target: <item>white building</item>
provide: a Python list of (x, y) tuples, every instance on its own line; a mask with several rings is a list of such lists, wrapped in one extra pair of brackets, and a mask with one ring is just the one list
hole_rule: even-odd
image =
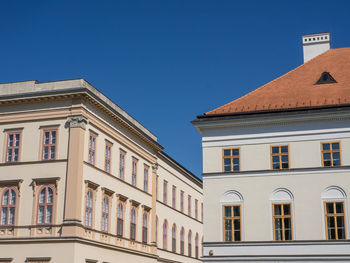
[(302, 36), (305, 63), (295, 69), (246, 95), (223, 106), (197, 117), (192, 123), (202, 135), (204, 204), (204, 251), (203, 262), (350, 262), (349, 218), (350, 170), (350, 48), (330, 49), (330, 37), (329, 33)]

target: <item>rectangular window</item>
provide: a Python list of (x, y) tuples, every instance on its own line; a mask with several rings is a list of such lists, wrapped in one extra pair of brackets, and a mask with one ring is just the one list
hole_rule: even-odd
[(183, 214), (184, 210), (184, 191), (181, 190), (180, 195), (180, 210)]
[(172, 188), (172, 206), (175, 210), (176, 206), (176, 186), (173, 185)]
[(20, 149), (21, 133), (19, 132), (10, 132), (12, 133), (8, 133), (7, 140), (6, 158), (6, 162), (18, 162), (19, 160)]
[(271, 157), (272, 169), (288, 169), (289, 167), (289, 149), (288, 145), (284, 145), (280, 146), (271, 146)]
[(198, 219), (198, 201), (199, 200), (195, 199), (195, 218)]
[(239, 149), (240, 148), (234, 148), (230, 149), (223, 149), (223, 168), (224, 172), (236, 172), (240, 171)]
[(132, 185), (135, 186), (136, 186), (137, 182), (137, 160), (138, 159), (132, 158)]
[(157, 174), (156, 179), (156, 200), (159, 200), (158, 195), (159, 181), (159, 177)]
[(89, 155), (88, 160), (90, 164), (95, 165), (95, 161), (96, 145), (96, 135), (92, 133), (90, 133), (89, 138)]
[(201, 222), (203, 222), (203, 211), (204, 213), (203, 208), (203, 203), (201, 203)]
[(164, 181), (163, 186), (163, 201), (166, 205), (167, 203), (167, 193), (168, 183), (165, 179)]
[(327, 240), (342, 240), (346, 239), (345, 218), (344, 206), (344, 202), (342, 201), (337, 201), (335, 202), (325, 202), (325, 214), (326, 230)]
[(327, 143), (323, 143), (321, 144), (322, 150), (322, 159), (323, 167), (328, 167), (339, 166), (341, 165), (340, 150), (340, 143), (338, 142), (331, 142)]
[(144, 191), (147, 192), (148, 192), (148, 188), (150, 187), (148, 187), (149, 177), (149, 167), (145, 165), (144, 168)]
[(239, 205), (231, 205), (229, 206), (223, 206), (223, 229), (224, 235), (223, 233), (224, 241), (226, 242), (230, 242), (241, 241), (241, 206)]
[(120, 150), (120, 154), (119, 167), (119, 175), (120, 179), (124, 180), (125, 176), (125, 157), (126, 153), (124, 151)]
[(112, 144), (108, 142), (106, 142), (105, 147), (105, 171), (109, 173), (110, 173), (111, 169), (111, 152)]
[(42, 156), (42, 160), (55, 160), (56, 158), (56, 144), (57, 130), (45, 130), (43, 131)]
[(188, 195), (188, 215), (191, 216), (191, 197), (192, 196)]
[(292, 240), (292, 215), (291, 204), (289, 203), (285, 203), (281, 204), (273, 204), (273, 220), (274, 240), (277, 241), (285, 241)]

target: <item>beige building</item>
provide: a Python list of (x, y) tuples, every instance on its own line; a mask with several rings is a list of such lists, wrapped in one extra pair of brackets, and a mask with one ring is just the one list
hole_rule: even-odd
[(83, 79), (40, 83), (35, 81), (0, 84), (0, 139), (3, 149), (0, 153), (0, 196), (1, 200), (0, 223), (0, 262), (48, 262), (52, 263), (85, 262), (97, 262), (102, 263), (126, 262), (131, 263), (164, 262), (175, 263), (180, 262), (197, 263), (202, 252), (202, 182), (195, 176), (163, 152), (163, 148), (157, 141), (157, 137)]
[(326, 33), (302, 36), (305, 63), (295, 69), (246, 95), (223, 106), (197, 117), (192, 123), (202, 135), (203, 161), (204, 219), (204, 262), (350, 262), (350, 209), (349, 205), (350, 183), (350, 48), (330, 49), (330, 35)]

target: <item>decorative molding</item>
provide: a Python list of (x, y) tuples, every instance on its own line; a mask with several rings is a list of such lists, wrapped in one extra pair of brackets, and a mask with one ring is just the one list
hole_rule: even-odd
[(121, 194), (116, 194), (116, 195), (120, 201), (124, 202), (129, 198)]
[(157, 173), (157, 171), (159, 167), (160, 166), (156, 163), (155, 163), (153, 164), (152, 165), (152, 171), (155, 173)]
[(142, 205), (142, 207), (145, 211), (149, 212), (151, 209), (152, 208), (146, 205)]
[(85, 183), (88, 187), (93, 189), (96, 190), (100, 185), (89, 180), (86, 180), (84, 181)]
[(114, 191), (109, 189), (105, 187), (103, 187), (101, 188), (104, 193), (110, 196), (112, 196), (115, 192)]
[(138, 207), (140, 204), (141, 203), (137, 201), (132, 199), (129, 199), (129, 201), (133, 206)]
[(74, 116), (69, 116), (67, 119), (66, 125), (70, 128), (81, 128), (85, 130), (88, 122), (87, 118), (82, 115), (78, 115)]

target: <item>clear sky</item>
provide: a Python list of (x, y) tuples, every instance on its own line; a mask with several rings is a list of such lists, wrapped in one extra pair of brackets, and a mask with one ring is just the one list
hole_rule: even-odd
[(46, 81), (79, 78), (84, 78), (115, 102), (155, 134), (167, 153), (197, 175), (201, 175), (201, 136), (190, 123), (196, 116), (233, 100), (302, 64), (301, 34), (331, 32), (332, 48), (350, 46), (350, 1), (292, 0), (277, 1), (181, 0), (163, 0), (67, 1), (33, 0), (29, 1), (1, 0), (0, 5), (0, 82), (31, 80)]

